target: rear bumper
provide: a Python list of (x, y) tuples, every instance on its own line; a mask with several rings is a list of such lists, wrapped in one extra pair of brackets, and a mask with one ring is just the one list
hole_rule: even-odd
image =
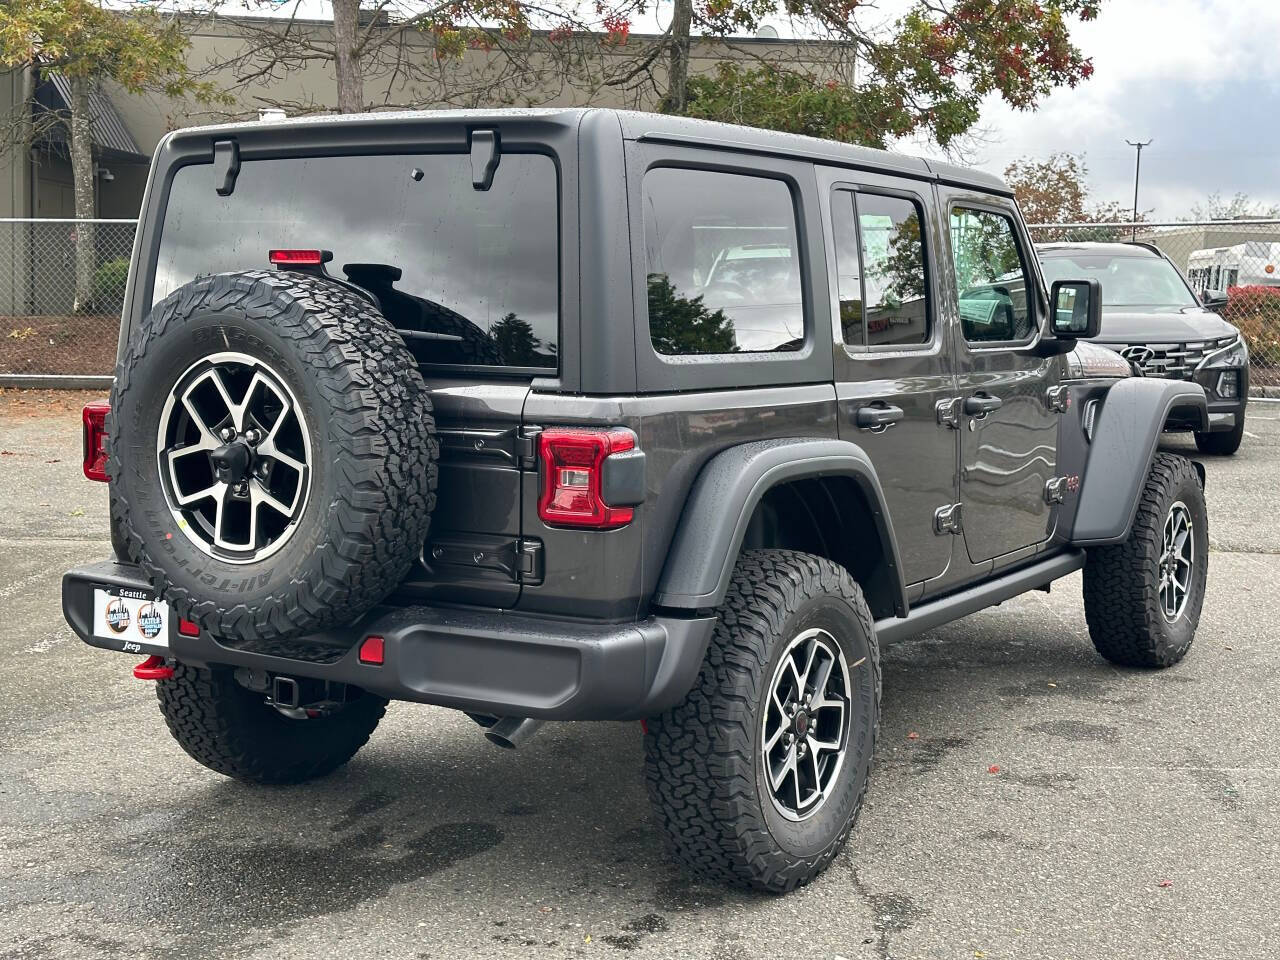
[[(193, 665), (222, 664), (247, 667), (289, 677), (305, 677), (351, 684), (392, 699), (434, 704), (478, 713), (557, 720), (635, 719), (653, 715), (679, 702), (694, 684), (716, 619), (657, 616), (626, 624), (591, 624), (499, 612), (482, 612), (422, 606), (378, 610), (342, 631), (287, 642), (255, 645), (221, 642), (202, 632), (198, 637), (181, 636), (172, 617), (167, 650), (93, 636), (93, 590), (99, 586), (153, 592), (141, 571), (132, 565), (103, 561), (68, 571), (63, 578), (63, 611), (68, 623), (84, 642), (101, 648), (134, 653), (159, 653)], [(360, 664), (357, 648), (366, 636), (384, 637), (384, 664)]]

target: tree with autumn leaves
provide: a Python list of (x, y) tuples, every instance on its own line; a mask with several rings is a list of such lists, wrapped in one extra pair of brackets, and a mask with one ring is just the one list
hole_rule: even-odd
[[(209, 83), (197, 80), (186, 63), (187, 40), (179, 19), (153, 8), (108, 9), (94, 0), (8, 0), (0, 6), (0, 65), (22, 72), (27, 81), (16, 127), (20, 135), (11, 138), (24, 153), (41, 124), (57, 124), (67, 128), (76, 218), (87, 220), (95, 216), (91, 94), (108, 79), (134, 94), (156, 89), (171, 97), (191, 95), (203, 100), (217, 99), (218, 93)], [(92, 297), (95, 239), (92, 224), (79, 225), (75, 233), (75, 310), (84, 310)], [(65, 76), (70, 93), (66, 111), (34, 111), (34, 78), (53, 73)]]
[[(773, 128), (875, 146), (920, 133), (947, 147), (977, 123), (984, 98), (996, 96), (1018, 109), (1030, 109), (1055, 87), (1076, 85), (1092, 74), (1092, 63), (1070, 40), (1070, 21), (1094, 19), (1101, 0), (913, 0), (902, 14), (888, 23), (875, 5), (858, 0), (673, 0), (670, 19), (657, 36), (639, 34), (654, 0), (589, 0), (551, 4), (511, 0), (441, 0), (421, 6), (412, 0), (378, 0), (362, 8), (357, 0), (333, 0), (335, 30), (331, 38), (276, 23), (248, 27), (250, 42), (237, 68), (240, 78), (256, 81), (320, 58), (335, 63), (338, 108), (344, 112), (380, 107), (415, 105), (390, 91), (428, 90), (426, 105), (531, 105), (566, 91), (579, 104), (622, 97), (671, 113)], [(790, 20), (800, 41), (771, 54), (734, 44), (768, 21)], [(710, 73), (692, 69), (696, 46), (727, 53)], [(374, 73), (384, 79), (377, 96), (370, 96), (363, 81)], [(272, 4), (278, 18), (300, 0)]]
[[(875, 5), (854, 0), (675, 0), (675, 16), (658, 44), (666, 49), (666, 77), (661, 81), (648, 66), (643, 76), (665, 88), (660, 107), (667, 112), (788, 130), (872, 146), (883, 146), (898, 138), (924, 133), (944, 148), (977, 124), (983, 99), (994, 94), (1017, 109), (1030, 109), (1056, 86), (1075, 86), (1093, 73), (1091, 61), (1070, 41), (1069, 20), (1096, 18), (1100, 0), (959, 0), (953, 3), (917, 0), (897, 19), (886, 25)], [(818, 69), (803, 63), (723, 63), (710, 75), (689, 76), (689, 50), (696, 37), (730, 40), (734, 34), (751, 33), (769, 19), (786, 16), (825, 46), (838, 70)]]

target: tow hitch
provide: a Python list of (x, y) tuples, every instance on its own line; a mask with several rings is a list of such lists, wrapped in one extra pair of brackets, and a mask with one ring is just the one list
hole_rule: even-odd
[(168, 664), (164, 657), (157, 655), (152, 655), (134, 667), (133, 675), (136, 679), (154, 681), (172, 679), (174, 675), (174, 668)]
[(240, 668), (235, 671), (236, 681), (248, 689), (265, 694), (265, 703), (291, 719), (314, 719), (330, 715), (341, 709), (349, 701), (347, 684), (307, 678), (295, 678), (282, 675), (273, 675), (261, 670)]

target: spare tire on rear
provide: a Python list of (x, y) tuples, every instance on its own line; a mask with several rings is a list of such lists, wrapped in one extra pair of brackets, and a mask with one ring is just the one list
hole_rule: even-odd
[(382, 314), (363, 297), (331, 280), (290, 272), (252, 271), (198, 278), (158, 302), (133, 335), (115, 376), (109, 441), (112, 515), (130, 554), (175, 612), (217, 637), (242, 640), (284, 639), (350, 622), (380, 601), (402, 581), (425, 541), (435, 497), (438, 453), (431, 402), (421, 375), (403, 340)]

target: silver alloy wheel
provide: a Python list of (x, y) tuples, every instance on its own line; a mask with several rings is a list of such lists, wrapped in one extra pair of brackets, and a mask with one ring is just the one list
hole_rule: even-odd
[(160, 416), (157, 439), (157, 459), (164, 495), (178, 529), (205, 554), (229, 563), (247, 563), (263, 559), (281, 548), (293, 533), (305, 509), (310, 490), (312, 456), (308, 426), (292, 391), (276, 371), (259, 359), (236, 352), (220, 352), (204, 358), (187, 369), (172, 387)]
[(761, 731), (762, 771), (775, 808), (786, 818), (797, 821), (810, 817), (823, 805), (839, 775), (848, 744), (851, 719), (849, 667), (839, 645), (828, 631), (816, 628), (803, 631), (789, 642), (769, 683)]
[(1164, 523), (1161, 552), (1158, 569), (1159, 581), (1158, 593), (1163, 614), (1170, 623), (1175, 622), (1184, 612), (1191, 587), (1194, 557), (1194, 535), (1191, 517), (1187, 507), (1181, 500), (1172, 505)]

